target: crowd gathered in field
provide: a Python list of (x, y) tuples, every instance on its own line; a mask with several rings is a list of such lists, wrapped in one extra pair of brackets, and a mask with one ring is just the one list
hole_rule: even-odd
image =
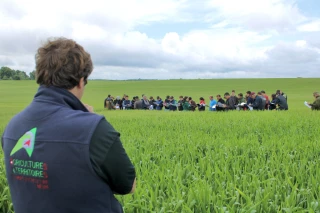
[(178, 111), (197, 111), (195, 110), (203, 111), (207, 110), (212, 111), (244, 110), (288, 110), (287, 94), (280, 90), (277, 91), (269, 97), (264, 90), (257, 92), (247, 91), (244, 96), (241, 92), (237, 96), (234, 89), (232, 93), (226, 92), (223, 97), (219, 93), (214, 99), (214, 96), (209, 96), (209, 100), (208, 102), (201, 96), (197, 102), (191, 97), (187, 96), (179, 96), (179, 100), (176, 100), (173, 96), (167, 95), (164, 100), (158, 95), (155, 100), (153, 96), (148, 97), (143, 93), (141, 99), (137, 96), (135, 96), (130, 100), (128, 95), (124, 94), (122, 98), (118, 95), (115, 99), (111, 94), (104, 101), (104, 108), (111, 110), (157, 110)]

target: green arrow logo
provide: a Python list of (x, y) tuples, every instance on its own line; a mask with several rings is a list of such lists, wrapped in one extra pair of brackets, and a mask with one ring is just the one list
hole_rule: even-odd
[(11, 156), (21, 149), (24, 148), (29, 156), (30, 158), (32, 154), (34, 149), (35, 138), (36, 134), (37, 128), (34, 128), (24, 134), (18, 141), (17, 143), (11, 152), (10, 155)]

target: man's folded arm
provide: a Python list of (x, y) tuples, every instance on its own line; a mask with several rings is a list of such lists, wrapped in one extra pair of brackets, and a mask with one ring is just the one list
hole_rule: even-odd
[(90, 156), (93, 168), (96, 172), (103, 180), (107, 182), (111, 189), (115, 194), (122, 194), (120, 195), (128, 194), (134, 192), (136, 183), (136, 176), (135, 169), (121, 143), (120, 138), (120, 134), (103, 118), (98, 125), (92, 138), (90, 146)]

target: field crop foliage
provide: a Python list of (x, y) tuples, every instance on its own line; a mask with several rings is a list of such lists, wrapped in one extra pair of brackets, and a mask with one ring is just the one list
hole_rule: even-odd
[[(313, 101), (312, 92), (319, 90), (320, 79), (227, 79), (225, 80), (181, 80), (159, 81), (89, 81), (83, 101), (94, 106), (96, 113), (105, 115), (106, 119), (121, 133), (121, 139), (126, 150), (136, 168), (137, 176), (137, 189), (133, 195), (117, 196), (126, 213), (139, 212), (167, 213), (172, 212), (200, 213), (219, 212), (320, 212), (320, 136), (320, 112), (312, 111), (303, 105), (303, 101)], [(109, 111), (103, 109), (103, 100), (109, 94), (122, 96), (125, 92), (130, 97), (143, 94), (158, 96), (173, 95), (176, 99), (180, 95), (190, 95), (197, 101), (201, 95), (208, 101), (208, 95), (222, 94), (233, 89), (244, 94), (247, 90), (256, 91), (264, 89), (268, 95), (280, 88), (288, 94), (289, 111), (284, 112), (274, 111), (255, 112), (249, 111), (217, 112), (197, 112), (139, 111)], [(37, 89), (35, 81), (0, 81), (0, 134), (12, 116), (28, 105)], [(13, 212), (3, 164), (3, 157), (1, 153), (0, 176), (0, 212)]]

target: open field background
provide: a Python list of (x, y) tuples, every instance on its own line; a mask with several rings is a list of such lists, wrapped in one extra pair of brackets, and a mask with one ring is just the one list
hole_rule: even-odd
[[(118, 196), (126, 212), (194, 212), (198, 213), (213, 212), (320, 212), (320, 150), (319, 139), (320, 125), (319, 112), (313, 112), (303, 105), (303, 101), (313, 101), (312, 92), (320, 90), (320, 79), (233, 79), (228, 80), (181, 80), (159, 81), (89, 81), (82, 101), (94, 106), (96, 112), (105, 115), (107, 119), (121, 134), (122, 141), (137, 170), (138, 181), (137, 190), (134, 195)], [(123, 111), (107, 111), (103, 109), (103, 100), (109, 94), (122, 96), (126, 92), (130, 97), (143, 94), (155, 96), (159, 95), (163, 98), (167, 95), (172, 95), (177, 98), (180, 94), (191, 96), (197, 101), (202, 95), (207, 101), (209, 95), (222, 94), (233, 89), (244, 94), (247, 90), (256, 91), (264, 89), (269, 96), (279, 88), (288, 95), (289, 111), (285, 112), (268, 111), (260, 112), (229, 112), (225, 113), (195, 112)], [(0, 134), (12, 116), (29, 104), (38, 88), (34, 81), (0, 81)], [(12, 212), (10, 196), (4, 175), (3, 163), (0, 163), (0, 212)]]

